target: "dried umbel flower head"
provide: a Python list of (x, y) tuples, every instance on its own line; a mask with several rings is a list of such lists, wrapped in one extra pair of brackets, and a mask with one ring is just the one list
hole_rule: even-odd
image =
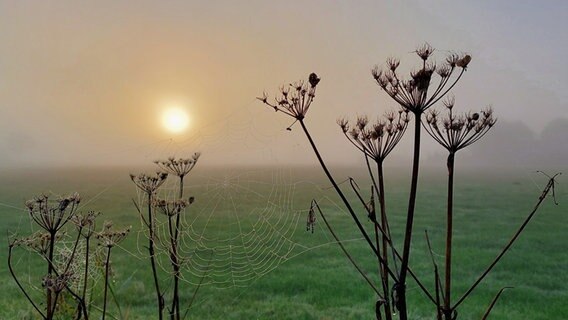
[(170, 217), (175, 216), (179, 214), (188, 206), (193, 202), (192, 198), (189, 200), (182, 200), (180, 199), (171, 201), (163, 199), (158, 199), (154, 201), (154, 207), (161, 213), (165, 215)]
[(83, 237), (88, 238), (93, 234), (95, 227), (96, 218), (100, 215), (100, 212), (90, 211), (85, 214), (76, 214), (71, 220), (73, 224), (74, 224), (81, 233)]
[(273, 102), (270, 102), (266, 93), (264, 93), (262, 97), (258, 97), (258, 99), (275, 110), (277, 112), (279, 111), (288, 115), (298, 120), (303, 120), (315, 96), (316, 87), (321, 80), (315, 73), (311, 73), (308, 78), (308, 82), (299, 81), (280, 88), (280, 95), (275, 98)]
[(154, 175), (148, 175), (143, 173), (138, 175), (130, 175), (131, 179), (138, 188), (149, 195), (154, 194), (159, 187), (167, 180), (168, 174), (164, 172), (158, 172)]
[(480, 139), (492, 128), (496, 121), (493, 117), (493, 112), (490, 107), (478, 113), (469, 113), (462, 115), (456, 115), (453, 111), (454, 101), (452, 99), (444, 102), (448, 112), (445, 117), (441, 117), (437, 111), (433, 110), (427, 114), (425, 129), (434, 139), (451, 153), (455, 153), (459, 150), (464, 148), (474, 143)]
[(112, 230), (112, 221), (105, 221), (102, 231), (96, 234), (95, 236), (99, 242), (99, 245), (109, 248), (111, 248), (119, 243), (127, 236), (130, 231), (131, 227), (130, 226), (122, 230)]
[(191, 158), (187, 158), (183, 159), (183, 158), (176, 159), (173, 157), (168, 158), (168, 160), (162, 161), (155, 161), (154, 163), (158, 165), (160, 169), (170, 174), (175, 175), (182, 178), (186, 175), (193, 169), (197, 162), (201, 154), (197, 151)]
[[(13, 245), (20, 246), (24, 247), (32, 251), (37, 253), (42, 256), (47, 257), (51, 242), (51, 234), (46, 232), (37, 232), (25, 238), (15, 239), (12, 243)], [(61, 239), (62, 235), (58, 234), (54, 237), (56, 241)]]
[(46, 289), (55, 293), (59, 293), (68, 286), (73, 278), (73, 271), (67, 271), (58, 275), (52, 274), (45, 276), (42, 280), (42, 286)]
[(55, 233), (61, 229), (76, 213), (77, 208), (81, 200), (78, 193), (73, 193), (69, 195), (52, 200), (48, 195), (43, 194), (27, 201), (25, 205), (28, 210), (29, 214), (33, 221), (37, 223), (41, 228), (51, 233)]
[(354, 125), (350, 125), (348, 120), (340, 118), (337, 122), (345, 136), (353, 145), (367, 156), (377, 162), (382, 162), (394, 148), (403, 136), (409, 123), (409, 118), (408, 111), (402, 109), (397, 112), (387, 112), (383, 117), (378, 119), (375, 123), (370, 123), (366, 116), (361, 116), (357, 118)]
[[(448, 56), (445, 62), (438, 64), (431, 61), (431, 57), (435, 49), (428, 44), (425, 44), (414, 51), (422, 61), (422, 63), (419, 69), (412, 71), (409, 78), (404, 79), (396, 72), (400, 62), (393, 58), (387, 58), (386, 67), (380, 68), (377, 65), (372, 71), (373, 77), (379, 86), (394, 100), (404, 108), (418, 115), (422, 114), (426, 110), (446, 95), (454, 86), (462, 76), (471, 60), (471, 56), (466, 54), (460, 55), (453, 53)], [(438, 83), (430, 90), (434, 74), (438, 75), (439, 79)], [(451, 76), (459, 70), (456, 77)]]

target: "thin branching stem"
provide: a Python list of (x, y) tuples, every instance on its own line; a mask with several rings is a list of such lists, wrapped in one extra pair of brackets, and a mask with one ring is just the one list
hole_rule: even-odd
[(547, 184), (540, 195), (538, 200), (533, 209), (506, 245), (501, 251), (494, 259), (492, 262), (473, 284), (454, 305), (452, 308), (454, 310), (467, 298), (480, 283), (490, 272), (493, 268), (501, 259), (514, 243), (530, 221), (538, 210), (540, 206), (549, 193), (554, 187), (555, 183), (555, 178), (561, 173), (557, 173), (549, 179)]
[[(368, 234), (359, 220), (356, 215), (349, 202), (337, 184), (335, 180), (329, 171), (318, 150), (303, 120), (298, 120), (303, 130), (306, 135), (319, 162), (327, 177), (342, 200), (348, 211), (355, 222), (361, 233), (376, 256), (377, 255), (381, 261), (382, 259), (377, 249), (374, 245)], [(394, 278), (395, 276), (393, 272), (389, 268), (388, 273)]]
[(380, 299), (385, 300), (384, 296), (379, 291), (369, 278), (366, 275), (362, 269), (358, 265), (352, 257), (348, 252), (344, 246), (342, 242), (336, 234), (323, 213), (318, 203), (314, 199), (314, 203), (316, 207), (326, 226), (335, 240), (340, 247), (343, 252), (351, 263), (374, 291)]
[(27, 292), (21, 284), (15, 273), (13, 269), (12, 262), (13, 248), (13, 244), (9, 245), (8, 258), (8, 264), (9, 272), (19, 288), (25, 296), (26, 298), (43, 319), (47, 319), (46, 315), (42, 312), (31, 298)]
[(102, 320), (104, 320), (106, 315), (107, 299), (107, 295), (109, 283), (108, 284), (109, 274), (110, 262), (111, 248), (109, 245), (107, 248), (107, 252), (105, 264), (105, 275), (104, 288), (103, 303)]

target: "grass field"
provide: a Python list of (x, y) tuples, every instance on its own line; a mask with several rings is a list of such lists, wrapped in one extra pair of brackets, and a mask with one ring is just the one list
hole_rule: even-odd
[[(197, 198), (186, 214), (187, 222), (192, 224), (186, 245), (190, 261), (209, 261), (207, 276), (188, 315), (188, 319), (373, 319), (376, 298), (335, 244), (322, 222), (318, 220), (314, 234), (305, 231), (305, 221), (311, 198), (316, 198), (348, 248), (372, 278), (376, 280), (376, 263), (332, 191), (317, 168), (267, 169), (196, 169), (187, 181), (189, 193)], [(82, 196), (84, 209), (101, 211), (104, 219), (112, 219), (117, 226), (133, 225), (133, 231), (119, 249), (113, 252), (113, 288), (120, 307), (111, 302), (110, 311), (115, 318), (134, 319), (155, 319), (154, 295), (148, 261), (143, 258), (145, 251), (139, 218), (130, 199), (139, 197), (125, 167), (109, 169), (66, 169), (5, 171), (1, 173), (0, 196), (0, 233), (26, 235), (31, 234), (31, 225), (23, 208), (24, 200), (42, 192), (62, 194), (77, 190)], [(568, 219), (566, 207), (568, 196), (564, 183), (560, 180), (557, 206), (549, 199), (503, 261), (459, 310), (459, 319), (479, 319), (493, 297), (502, 286), (516, 287), (505, 292), (496, 306), (491, 319), (566, 319), (568, 312)], [(454, 256), (454, 299), (464, 292), (495, 256), (535, 204), (546, 180), (521, 168), (516, 172), (498, 173), (476, 170), (461, 172), (458, 166), (456, 193)], [(444, 172), (426, 172), (421, 176), (411, 266), (428, 286), (433, 283), (432, 269), (424, 238), (424, 230), (428, 229), (436, 253), (443, 254), (445, 178)], [(0, 258), (5, 266), (0, 269), (0, 319), (34, 319), (34, 314), (8, 273), (6, 266), (7, 241), (4, 237)], [(409, 176), (398, 173), (387, 176), (387, 201), (392, 229), (399, 244), (404, 220)], [(21, 249), (16, 251), (18, 272), (25, 283), (38, 286), (42, 275), (38, 258)], [(413, 283), (408, 283), (411, 319), (434, 319), (433, 307)], [(183, 301), (187, 302), (200, 278), (204, 266), (192, 265), (182, 286)], [(338, 180), (357, 174), (341, 168), (336, 174)], [(93, 297), (100, 300), (100, 293), (94, 292)], [(361, 187), (369, 184), (363, 180), (359, 180)], [(192, 253), (200, 256), (192, 260)]]

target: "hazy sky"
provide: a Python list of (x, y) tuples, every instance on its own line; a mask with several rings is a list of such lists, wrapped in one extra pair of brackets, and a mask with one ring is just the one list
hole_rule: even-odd
[[(448, 51), (467, 52), (474, 57), (469, 69), (455, 91), (457, 108), (465, 111), (492, 105), (501, 125), (501, 138), (492, 140), (507, 144), (507, 133), (516, 139), (517, 149), (531, 148), (531, 140), (542, 141), (540, 134), (547, 131), (566, 148), (568, 139), (568, 77), (568, 1), (188, 1), (0, 1), (0, 167), (55, 165), (142, 164), (174, 154), (180, 156), (202, 150), (202, 161), (209, 164), (278, 163), (314, 163), (300, 130), (286, 131), (291, 119), (271, 111), (254, 99), (264, 91), (275, 93), (279, 85), (307, 77), (311, 71), (322, 77), (316, 100), (308, 114), (307, 121), (325, 156), (335, 162), (356, 163), (358, 157), (343, 139), (335, 121), (338, 116), (378, 115), (396, 106), (373, 82), (369, 70), (390, 56), (400, 57), (403, 66), (412, 67), (417, 61), (412, 51), (425, 40), (438, 49), (436, 57), (442, 59)], [(171, 104), (182, 105), (191, 113), (191, 129), (182, 134), (169, 134), (160, 124), (161, 112)], [(432, 144), (425, 144), (427, 154), (442, 151)], [(403, 154), (409, 151), (409, 134), (400, 147)], [(491, 141), (477, 150), (492, 153)], [(568, 163), (560, 153), (558, 162)], [(515, 130), (525, 132), (522, 140)]]

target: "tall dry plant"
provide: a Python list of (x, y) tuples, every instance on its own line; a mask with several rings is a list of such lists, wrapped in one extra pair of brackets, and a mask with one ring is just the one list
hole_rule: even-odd
[[(48, 195), (42, 194), (26, 202), (26, 206), (30, 219), (39, 230), (30, 236), (21, 238), (14, 238), (9, 241), (8, 252), (8, 264), (9, 272), (19, 288), (41, 319), (48, 320), (64, 317), (89, 320), (91, 303), (87, 301), (87, 290), (94, 288), (95, 283), (89, 281), (89, 273), (92, 268), (90, 261), (94, 255), (91, 249), (91, 239), (93, 235), (99, 239), (99, 234), (95, 232), (96, 220), (100, 213), (91, 210), (85, 214), (78, 213), (78, 209), (81, 199), (77, 192), (65, 197), (59, 197), (54, 199)], [(47, 273), (42, 277), (41, 286), (44, 292), (43, 301), (39, 301), (32, 292), (37, 285), (24, 286), (17, 274), (13, 264), (15, 247), (23, 247), (36, 254), (44, 261), (47, 267)], [(62, 306), (66, 294), (73, 299), (76, 306), (72, 315), (67, 313)], [(101, 318), (106, 317), (106, 286), (108, 282), (108, 272), (105, 278), (105, 300)], [(70, 247), (63, 243), (74, 231), (75, 235)], [(108, 270), (110, 262), (110, 247), (103, 268)]]
[[(345, 248), (316, 201), (312, 201), (307, 221), (307, 229), (312, 231), (315, 220), (315, 210), (319, 212), (326, 225), (346, 256), (377, 295), (376, 318), (391, 320), (397, 313), (400, 320), (408, 320), (407, 277), (411, 277), (434, 307), (437, 319), (457, 320), (457, 307), (468, 297), (508, 250), (534, 215), (542, 202), (554, 187), (555, 176), (550, 177), (535, 206), (509, 242), (468, 290), (454, 303), (451, 298), (451, 287), (453, 212), (453, 193), (455, 153), (481, 139), (495, 123), (491, 108), (478, 113), (456, 115), (453, 110), (454, 105), (453, 98), (444, 101), (449, 116), (441, 118), (436, 111), (426, 112), (446, 96), (462, 78), (471, 60), (471, 55), (449, 54), (443, 62), (434, 62), (432, 57), (435, 50), (427, 43), (414, 50), (421, 63), (404, 79), (399, 73), (400, 60), (393, 58), (387, 59), (385, 67), (372, 69), (372, 77), (382, 90), (400, 106), (400, 110), (388, 113), (373, 123), (365, 115), (352, 122), (343, 119), (337, 120), (340, 128), (351, 144), (363, 153), (369, 178), (372, 182), (370, 201), (365, 200), (356, 182), (350, 178), (349, 182), (358, 202), (363, 206), (373, 226), (374, 240), (368, 233), (355, 210), (353, 201), (348, 199), (331, 173), (306, 125), (306, 115), (315, 98), (316, 89), (321, 79), (314, 73), (310, 74), (307, 82), (301, 81), (280, 88), (279, 94), (273, 99), (269, 99), (266, 93), (258, 99), (271, 108), (295, 119), (300, 125), (321, 167), (377, 260), (380, 283), (376, 285), (368, 278)], [(418, 183), (422, 126), (439, 143), (448, 150), (448, 190), (446, 224), (446, 249), (443, 280), (433, 255), (435, 288), (433, 293), (410, 267), (410, 260)], [(402, 254), (398, 251), (390, 232), (385, 196), (383, 162), (402, 138), (410, 121), (414, 123), (413, 156), (409, 197), (402, 244)], [(488, 316), (503, 290), (501, 290), (492, 302), (482, 319)], [(375, 194), (379, 197), (379, 213), (377, 217)], [(431, 254), (432, 248), (427, 234), (427, 243)]]
[[(187, 313), (201, 285), (197, 285), (183, 313), (181, 309), (180, 292), (180, 281), (182, 277), (182, 265), (186, 262), (186, 258), (181, 255), (182, 251), (180, 247), (184, 226), (181, 216), (189, 205), (195, 201), (193, 197), (184, 198), (184, 180), (197, 164), (200, 154), (196, 152), (191, 158), (175, 158), (171, 157), (166, 160), (153, 162), (162, 170), (153, 176), (142, 174), (137, 176), (131, 175), (132, 180), (140, 190), (144, 192), (147, 203), (147, 219), (143, 215), (139, 205), (134, 202), (138, 211), (147, 230), (149, 244), (148, 249), (157, 300), (158, 312), (158, 318), (163, 319), (163, 313), (167, 306), (165, 298), (166, 292), (161, 287), (160, 273), (157, 268), (158, 250), (162, 250), (168, 257), (172, 270), (170, 274), (173, 285), (171, 289), (171, 303), (168, 309), (170, 319), (179, 320)], [(165, 182), (168, 176), (177, 176), (178, 192), (174, 199), (159, 197), (158, 190)], [(165, 233), (158, 230), (161, 225), (165, 225)], [(164, 239), (159, 238), (160, 233), (164, 235)]]

